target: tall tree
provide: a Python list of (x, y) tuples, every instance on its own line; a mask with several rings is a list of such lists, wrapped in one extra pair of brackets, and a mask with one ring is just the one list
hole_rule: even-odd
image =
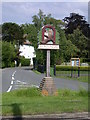
[(59, 41), (60, 49), (60, 54), (59, 55), (62, 63), (63, 62), (70, 61), (71, 57), (76, 57), (78, 52), (79, 52), (79, 50), (70, 40), (70, 39), (67, 40), (64, 30), (59, 30), (60, 40), (59, 38), (60, 43)]
[[(32, 19), (33, 17), (33, 21), (32, 21), (37, 29), (38, 30), (38, 34), (41, 30), (42, 26), (47, 25), (45, 24), (53, 25), (57, 30), (57, 28), (60, 29), (61, 29), (61, 28), (64, 24), (65, 23), (60, 20), (57, 20), (51, 16), (51, 14), (46, 15), (41, 11), (43, 10), (39, 10), (39, 13), (38, 14), (33, 16)], [(41, 63), (46, 63), (44, 62), (46, 58), (46, 55), (44, 51), (43, 52), (39, 50), (36, 50), (37, 58), (37, 60)], [(56, 60), (55, 58), (57, 58), (56, 55), (59, 54), (57, 51), (53, 52), (52, 50), (51, 55), (51, 64), (54, 64)]]
[(37, 37), (37, 30), (34, 24), (22, 24), (22, 26), (21, 26), (24, 32), (24, 35), (26, 35), (26, 38), (25, 39), (29, 40), (32, 45), (33, 45), (36, 50), (37, 46), (37, 42), (38, 44)]
[(2, 40), (4, 41), (11, 42), (11, 43), (15, 42), (16, 45), (19, 41), (19, 44), (22, 44), (23, 42), (23, 31), (21, 27), (17, 24), (15, 23), (10, 23), (12, 22), (8, 23), (4, 23), (2, 26)]
[(66, 34), (70, 34), (73, 33), (74, 30), (78, 28), (83, 31), (81, 32), (87, 37), (89, 37), (90, 35), (89, 36), (90, 32), (90, 28), (89, 25), (85, 19), (85, 17), (76, 13), (70, 13), (70, 16), (68, 17), (66, 17), (63, 19), (66, 24), (66, 26), (65, 30)]
[(37, 29), (37, 30), (41, 30), (39, 29), (44, 25), (44, 21), (46, 14), (45, 16), (43, 12), (40, 8), (39, 11), (40, 12), (36, 15), (32, 16), (33, 20), (34, 21), (32, 21)]
[(82, 30), (81, 32), (78, 28), (75, 30), (74, 31), (72, 34), (68, 34), (68, 39), (71, 40), (71, 41), (80, 51), (78, 55), (78, 57), (87, 57), (88, 55), (88, 41), (87, 43), (88, 39), (84, 34), (83, 36)]

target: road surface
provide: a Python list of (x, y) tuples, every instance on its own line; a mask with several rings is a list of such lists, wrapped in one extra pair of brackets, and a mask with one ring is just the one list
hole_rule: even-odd
[[(15, 68), (7, 68), (2, 70), (2, 92), (9, 92), (16, 89), (27, 86), (27, 87), (30, 86), (34, 86), (39, 87), (41, 81), (45, 75), (43, 74), (37, 74), (35, 73), (27, 67), (17, 67)], [(54, 78), (56, 77), (53, 78), (57, 88), (63, 89), (64, 88), (66, 89), (79, 90), (80, 88), (84, 88), (88, 90), (88, 83), (85, 83), (74, 80), (67, 80), (60, 78)]]

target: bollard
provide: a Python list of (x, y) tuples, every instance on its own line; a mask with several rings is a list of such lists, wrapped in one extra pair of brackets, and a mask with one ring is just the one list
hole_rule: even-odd
[(80, 77), (80, 67), (78, 67), (78, 77)]
[(56, 76), (56, 65), (54, 65), (54, 76)]
[(71, 73), (71, 77), (73, 77), (73, 67), (72, 65)]

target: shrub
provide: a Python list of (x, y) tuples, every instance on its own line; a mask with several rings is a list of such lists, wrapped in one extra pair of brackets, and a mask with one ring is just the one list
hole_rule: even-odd
[[(73, 66), (64, 66), (56, 65), (56, 71), (71, 71), (72, 67)], [(89, 71), (90, 69), (90, 67), (87, 66), (87, 67), (80, 66), (80, 71)], [(78, 70), (78, 68), (79, 67), (75, 66), (74, 65), (73, 70)]]
[(30, 66), (30, 59), (26, 59), (23, 57), (21, 57), (20, 60), (21, 66)]

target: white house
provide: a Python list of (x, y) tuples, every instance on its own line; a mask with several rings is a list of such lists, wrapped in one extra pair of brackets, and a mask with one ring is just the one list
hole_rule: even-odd
[(24, 56), (25, 58), (30, 59), (31, 63), (30, 61), (30, 65), (33, 65), (33, 58), (37, 57), (36, 56), (35, 52), (34, 47), (29, 45), (30, 44), (23, 44), (25, 45), (20, 45), (20, 47), (19, 51), (21, 52), (20, 55), (20, 56)]

